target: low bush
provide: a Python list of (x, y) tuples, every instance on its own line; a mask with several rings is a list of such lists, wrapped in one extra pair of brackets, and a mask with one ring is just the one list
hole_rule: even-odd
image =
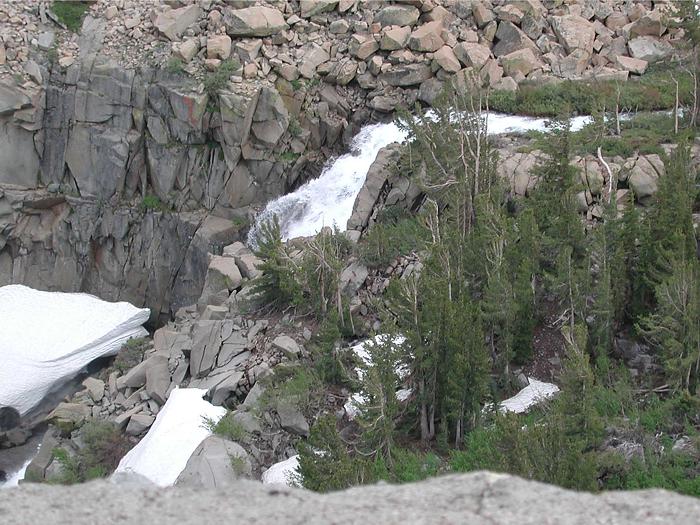
[(361, 261), (367, 266), (374, 269), (386, 268), (396, 257), (407, 254), (420, 247), (423, 242), (427, 240), (428, 233), (418, 218), (397, 207), (390, 207), (380, 212), (376, 222), (369, 230), (358, 246), (358, 250)]
[(61, 466), (61, 475), (48, 481), (52, 483), (65, 484), (72, 484), (106, 477), (114, 472), (122, 457), (131, 449), (131, 444), (118, 427), (111, 422), (99, 420), (90, 420), (81, 427), (80, 434), (83, 446), (76, 454), (72, 455), (62, 448), (57, 448), (52, 451), (54, 458)]
[(55, 14), (59, 21), (65, 25), (67, 29), (75, 33), (79, 32), (81, 28), (83, 19), (89, 7), (89, 3), (82, 1), (54, 1), (51, 7), (51, 11)]
[(206, 417), (203, 420), (203, 426), (209, 430), (214, 434), (227, 440), (238, 442), (243, 441), (247, 438), (248, 433), (242, 425), (234, 420), (231, 412), (229, 412), (217, 422), (210, 418)]
[[(603, 81), (568, 81), (539, 85), (521, 85), (516, 92), (496, 91), (491, 94), (489, 104), (491, 110), (500, 112), (543, 117), (553, 117), (563, 114), (590, 115), (604, 107), (608, 110), (614, 109), (619, 94), (619, 106), (621, 110), (634, 111), (652, 111), (672, 109), (675, 103), (675, 85), (667, 71), (659, 70), (650, 72), (638, 79), (631, 79), (625, 82)], [(687, 104), (692, 102), (692, 80), (688, 74), (677, 74), (680, 83), (679, 88), (681, 103)]]

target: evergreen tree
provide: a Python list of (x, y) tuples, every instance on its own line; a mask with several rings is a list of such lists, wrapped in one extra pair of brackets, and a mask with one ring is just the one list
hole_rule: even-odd
[(319, 418), (312, 428), (308, 440), (299, 442), (299, 464), (297, 482), (303, 485), (307, 489), (319, 492), (324, 492), (343, 489), (356, 484), (361, 480), (359, 463), (349, 455), (347, 446), (341, 438), (336, 429), (336, 421), (334, 416), (329, 414)]
[(392, 455), (396, 420), (400, 411), (399, 403), (396, 397), (396, 392), (399, 382), (397, 371), (402, 356), (401, 339), (394, 334), (384, 333), (366, 342), (364, 348), (367, 353), (367, 361), (361, 364), (362, 374), (362, 386), (360, 393), (359, 416), (357, 420), (362, 430), (361, 443), (357, 450), (364, 456), (379, 457), (390, 467), (392, 463)]
[(639, 295), (644, 307), (653, 307), (656, 286), (665, 280), (669, 269), (668, 260), (689, 260), (696, 255), (697, 245), (692, 220), (692, 210), (697, 193), (695, 171), (691, 168), (689, 148), (681, 143), (665, 163), (666, 175), (659, 178), (659, 187), (650, 211), (645, 218), (641, 235), (639, 271), (641, 279)]
[(476, 305), (463, 298), (462, 302), (451, 304), (449, 328), (447, 335), (448, 359), (446, 370), (447, 379), (446, 398), (446, 409), (449, 426), (453, 428), (454, 442), (455, 447), (461, 446), (466, 432), (475, 428), (486, 394), (490, 368), (485, 343), (480, 310)]
[(571, 150), (570, 121), (566, 119), (558, 119), (552, 122), (551, 130), (543, 147), (547, 160), (535, 169), (535, 174), (538, 178), (538, 183), (531, 197), (526, 203), (533, 211), (539, 229), (542, 233), (542, 260), (544, 267), (548, 266), (562, 247), (569, 246), (575, 258), (579, 258), (585, 250), (583, 225), (579, 215), (576, 211), (575, 201), (577, 189), (578, 170), (570, 162)]
[(263, 274), (252, 283), (251, 295), (263, 304), (276, 308), (284, 308), (288, 306), (297, 306), (303, 303), (303, 289), (299, 281), (300, 268), (298, 264), (290, 257), (282, 240), (278, 218), (274, 216), (271, 220), (263, 222), (260, 226), (257, 242), (258, 246), (255, 253), (263, 262), (260, 269)]
[(695, 256), (689, 259), (684, 258), (685, 254), (681, 253), (680, 258), (674, 258), (668, 261), (666, 269), (667, 277), (657, 285), (655, 292), (657, 307), (654, 313), (641, 319), (637, 326), (640, 333), (653, 345), (658, 349), (664, 360), (667, 380), (677, 389), (694, 393), (700, 384), (700, 264)]

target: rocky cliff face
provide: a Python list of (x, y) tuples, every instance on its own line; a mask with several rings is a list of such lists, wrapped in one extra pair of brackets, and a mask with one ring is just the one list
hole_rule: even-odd
[(682, 525), (696, 523), (700, 508), (699, 500), (660, 490), (606, 493), (599, 495), (573, 492), (502, 474), (475, 473), (466, 475), (441, 477), (418, 483), (398, 486), (382, 485), (361, 487), (325, 495), (299, 490), (263, 486), (252, 482), (240, 481), (217, 491), (199, 491), (180, 488), (159, 491), (153, 487), (96, 482), (72, 487), (31, 485), (8, 491), (0, 501), (0, 510), (7, 525), (43, 522), (77, 525), (93, 523), (173, 524), (177, 525), (227, 522), (233, 518), (238, 522), (337, 524), (365, 523), (408, 524), (428, 523), (513, 524), (520, 525), (550, 523), (565, 525), (599, 523), (634, 525), (658, 523), (675, 523)]

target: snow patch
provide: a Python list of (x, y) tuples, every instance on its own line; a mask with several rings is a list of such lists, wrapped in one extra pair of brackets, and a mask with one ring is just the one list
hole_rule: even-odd
[(297, 486), (296, 479), (297, 481), (299, 475), (297, 470), (299, 466), (299, 455), (294, 455), (286, 460), (274, 464), (262, 474), (262, 484), (280, 484), (292, 487)]
[(202, 441), (212, 434), (203, 422), (205, 417), (217, 422), (227, 413), (224, 407), (217, 407), (202, 399), (208, 390), (191, 388), (181, 389), (176, 388), (171, 393), (166, 403), (157, 416), (151, 428), (138, 445), (124, 456), (116, 469), (116, 473), (136, 473), (163, 487), (173, 485), (185, 467), (189, 458)]
[(499, 403), (499, 409), (502, 413), (511, 412), (520, 414), (526, 412), (532, 407), (547, 399), (551, 398), (561, 390), (557, 385), (540, 381), (533, 378), (528, 378), (529, 384), (514, 396)]
[(125, 302), (111, 303), (87, 294), (38, 291), (22, 285), (0, 286), (0, 318), (2, 325), (0, 332), (0, 405), (11, 406), (24, 415), (41, 402), (47, 394), (74, 376), (95, 359), (116, 354), (127, 340), (134, 337), (140, 337), (147, 334), (141, 325), (148, 320), (150, 313), (149, 309), (142, 309)]

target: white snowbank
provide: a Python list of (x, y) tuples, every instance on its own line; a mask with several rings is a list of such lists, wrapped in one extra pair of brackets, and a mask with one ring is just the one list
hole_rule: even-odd
[(560, 390), (557, 385), (550, 383), (542, 382), (533, 378), (528, 378), (529, 384), (514, 396), (501, 402), (499, 406), (499, 410), (504, 413), (506, 412), (523, 413), (527, 412), (531, 407), (541, 402), (554, 396)]
[[(295, 191), (268, 203), (265, 209), (258, 217), (248, 236), (248, 244), (254, 246), (259, 225), (276, 215), (279, 220), (283, 239), (312, 236), (317, 233), (325, 226), (337, 226), (342, 232), (346, 229), (356, 198), (364, 183), (368, 171), (380, 149), (394, 142), (403, 142), (406, 138), (406, 132), (402, 130), (393, 122), (367, 125), (354, 137), (350, 146), (350, 152), (328, 162), (319, 177), (306, 183)], [(488, 134), (502, 134), (507, 132), (546, 131), (549, 119), (528, 117), (495, 113), (489, 113), (487, 117)], [(589, 116), (572, 118), (570, 122), (572, 131), (577, 131), (592, 120)]]
[(87, 294), (48, 292), (39, 291), (20, 285), (0, 286), (0, 405), (13, 406), (23, 415), (34, 407), (52, 390), (74, 376), (95, 359), (117, 353), (124, 343), (132, 337), (138, 337), (148, 334), (141, 326), (147, 320), (150, 313), (148, 309), (141, 309), (125, 302), (111, 303)]
[(217, 422), (226, 414), (226, 408), (214, 406), (202, 398), (208, 390), (191, 388), (181, 389), (176, 388), (171, 393), (165, 405), (158, 414), (154, 423), (144, 438), (122, 458), (115, 472), (136, 473), (163, 487), (173, 485), (179, 475), (184, 469), (192, 454), (202, 441), (211, 435), (211, 431), (204, 425), (204, 417)]
[(288, 459), (274, 464), (267, 470), (263, 473), (261, 478), (263, 484), (281, 484), (289, 486), (296, 486), (296, 480), (298, 479), (299, 455), (294, 455)]

